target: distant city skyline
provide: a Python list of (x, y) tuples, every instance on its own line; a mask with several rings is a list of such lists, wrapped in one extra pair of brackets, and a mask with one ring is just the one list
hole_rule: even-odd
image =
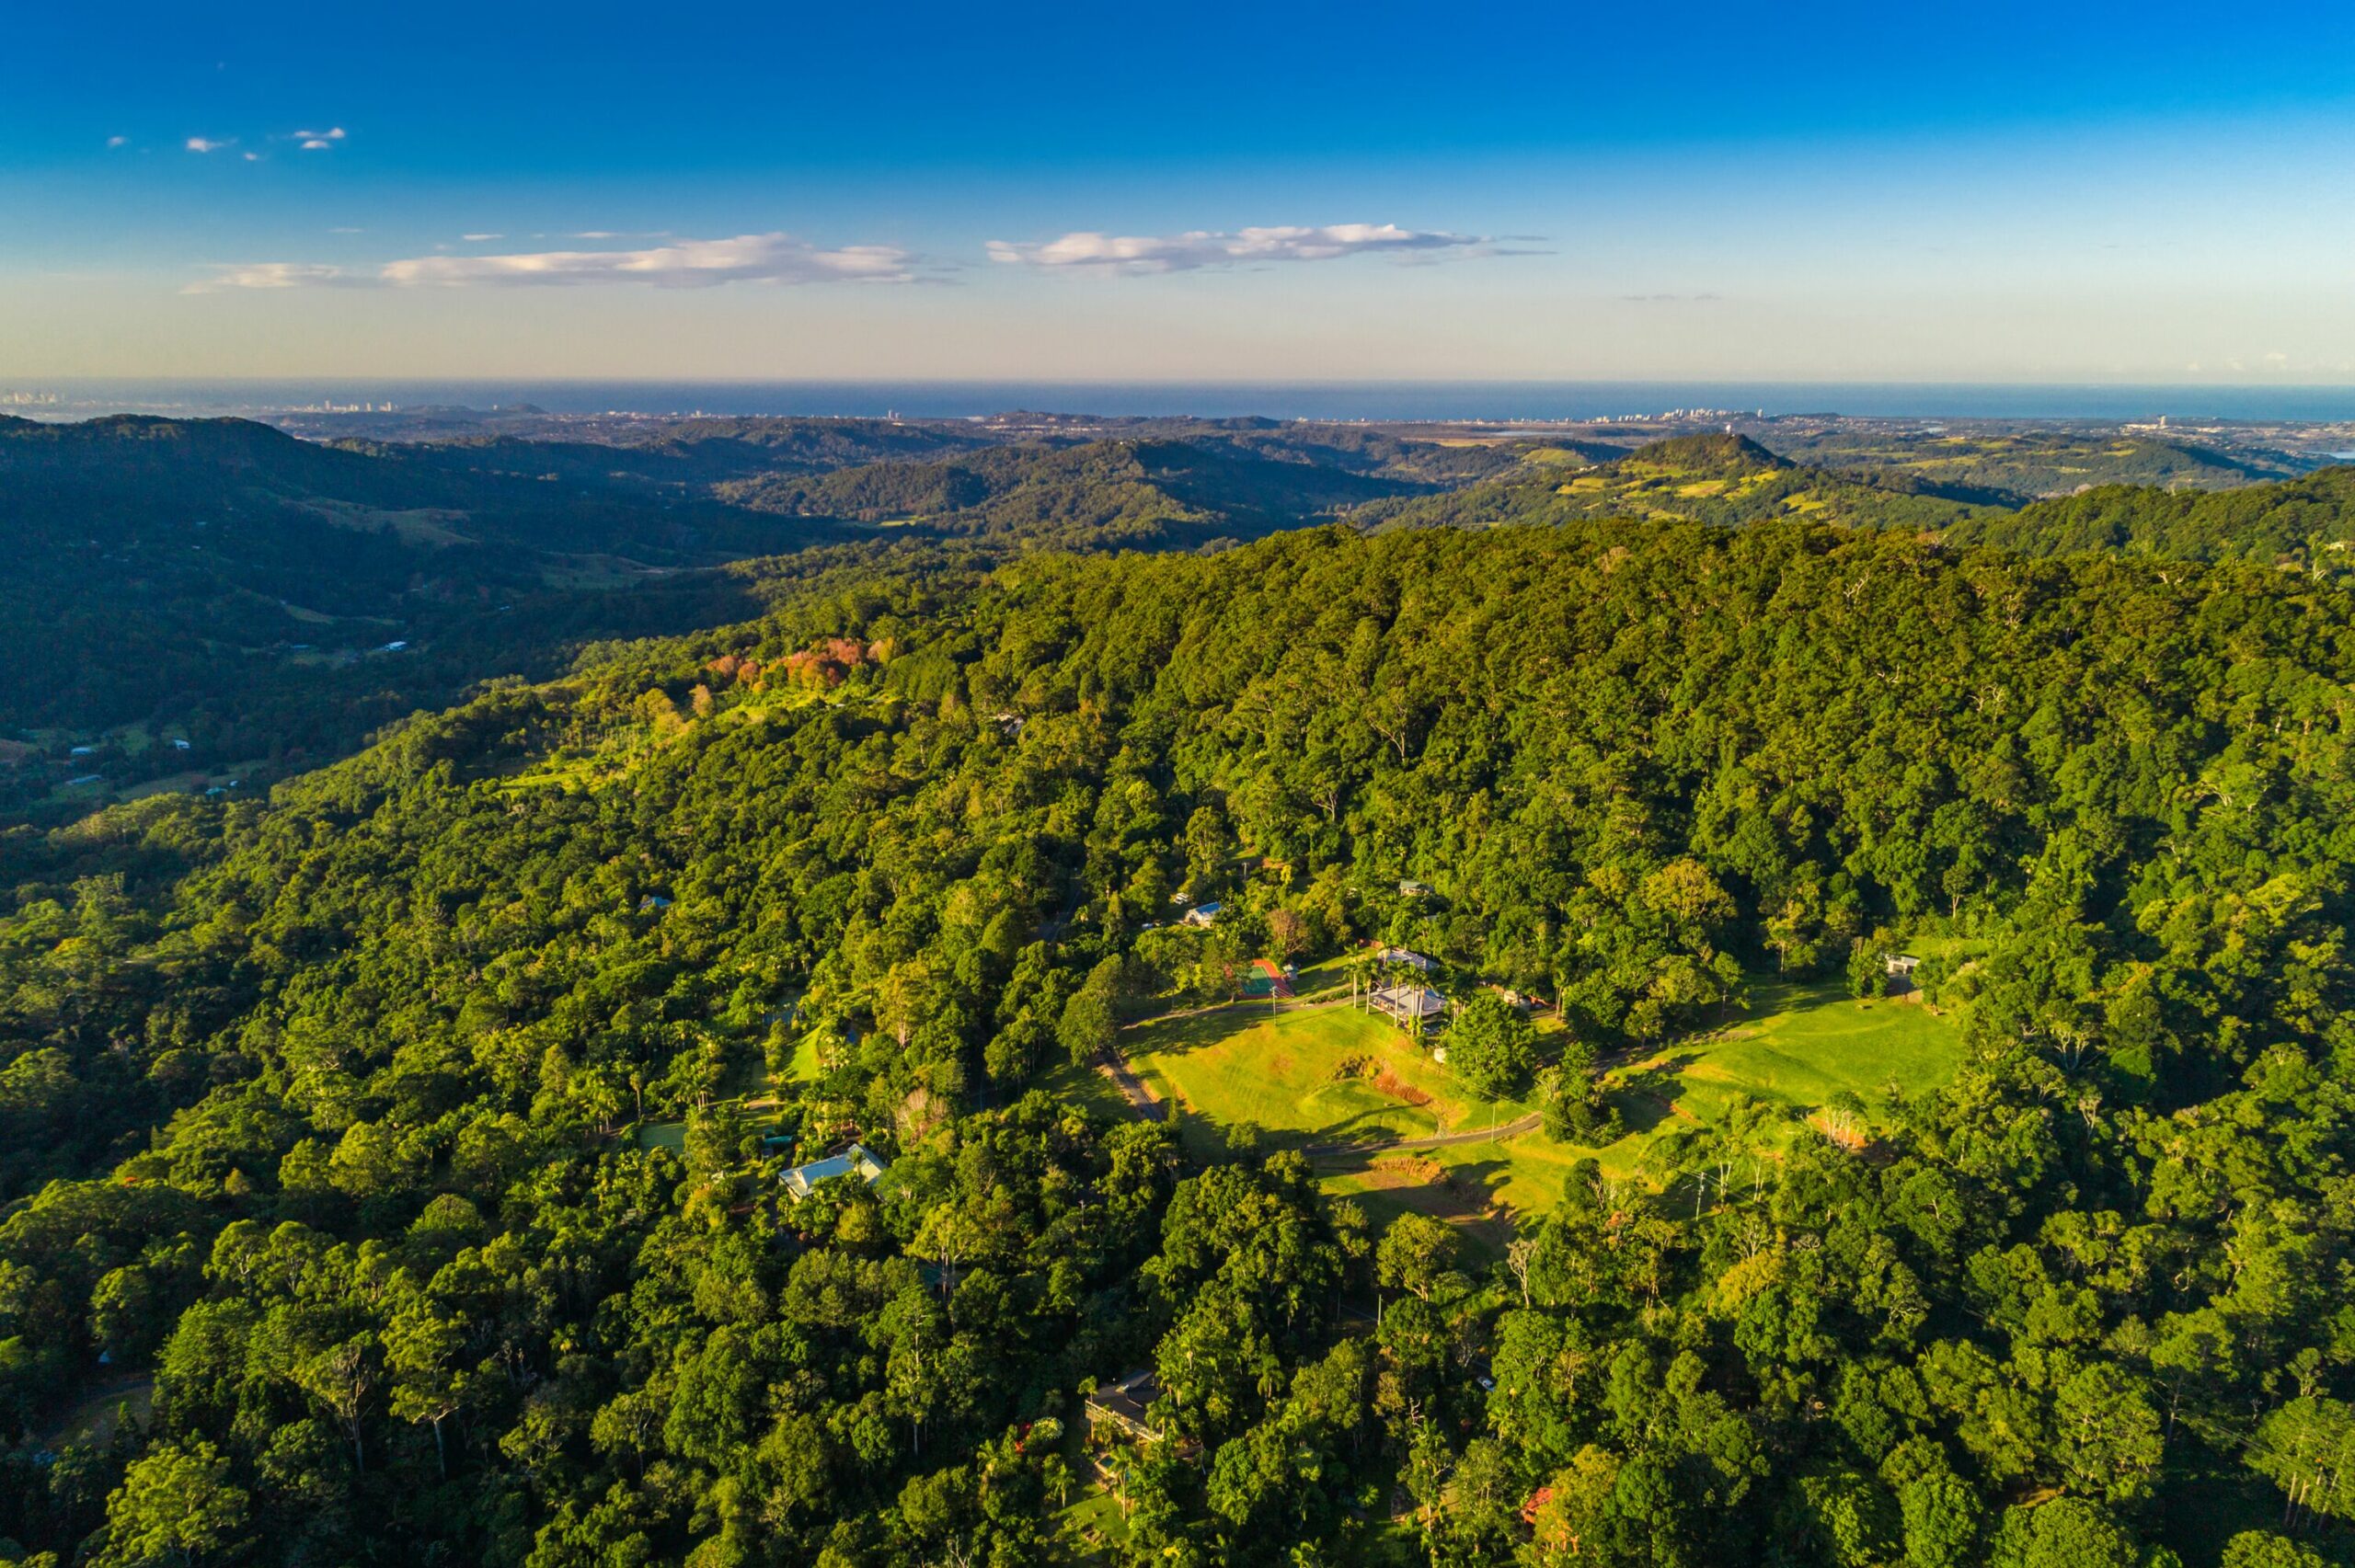
[(580, 378), (1144, 381), (1591, 380), (2355, 384), (2355, 12), (2320, 6), (2253, 8), (2226, 29), (2189, 6), (1982, 7), (1930, 17), (1828, 6), (1794, 21), (1749, 7), (1692, 6), (1670, 19), (1506, 6), (1453, 26), (1405, 7), (1199, 9), (1153, 21), (1043, 7), (1011, 15), (920, 6), (868, 15), (714, 5), (657, 17), (616, 6), (419, 8), (401, 21), (323, 11), (300, 24), (138, 5), (17, 17), (0, 74), (0, 388), (44, 377)]

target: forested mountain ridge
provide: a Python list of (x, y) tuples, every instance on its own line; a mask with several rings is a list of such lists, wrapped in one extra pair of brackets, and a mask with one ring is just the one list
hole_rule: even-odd
[(713, 499), (715, 486), (781, 474), (819, 474), (870, 463), (933, 461), (1000, 444), (1002, 437), (945, 424), (904, 425), (886, 420), (788, 420), (703, 418), (670, 422), (642, 435), (604, 442), (505, 436), (419, 443), (352, 443), (365, 450), (411, 457), (431, 466), (533, 478), (557, 476), (576, 484), (640, 486), (659, 493)]
[[(2346, 1547), (2307, 1456), (2348, 1432), (2349, 838), (2355, 601), (2254, 565), (2022, 558), (1896, 531), (1569, 519), (1550, 529), (1303, 530), (1210, 556), (1024, 557), (988, 572), (834, 573), (748, 624), (612, 652), (555, 684), (499, 690), (251, 804), (157, 798), (7, 842), (0, 954), (0, 1143), (14, 1206), (0, 1225), (0, 1418), (40, 1435), (67, 1393), (126, 1368), (155, 1373), (154, 1417), (115, 1449), (6, 1450), (0, 1508), (28, 1548), (132, 1562), (155, 1541), (228, 1560), (907, 1563), (1056, 1561), (1074, 1388), (1151, 1365), (1166, 1442), (1120, 1466), (1123, 1559), (1161, 1562), (1706, 1563), (2310, 1564)], [(1493, 1268), (1401, 1221), (1380, 1241), (1292, 1155), (1191, 1168), (1161, 1127), (1102, 1124), (1036, 1090), (1057, 1058), (1097, 1049), (1119, 1013), (1290, 933), (1314, 953), (1380, 937), (1561, 1001), (1569, 1040), (1550, 1092), (1583, 1094), (1595, 1056), (1683, 1036), (1740, 1001), (1746, 969), (1833, 967), (1931, 929), (1971, 934), (1970, 1062), (1950, 1089), (1865, 1106), (1871, 1139), (1705, 1128), (1632, 1177), (1593, 1169)], [(818, 1150), (855, 1138), (894, 1161), (888, 1183), (785, 1206), (773, 1150), (716, 1088), (812, 1040), (814, 1075), (776, 1074), (791, 1129)], [(1228, 899), (1212, 935), (1149, 930), (1180, 885)], [(638, 1148), (634, 1123), (684, 1113), (684, 1155)]]
[[(1341, 516), (1366, 529), (1634, 515), (1735, 526), (1791, 515), (1878, 528), (1947, 529), (2033, 550), (2121, 546), (2172, 555), (2238, 550), (2290, 565), (2334, 566), (2346, 498), (2326, 475), (2210, 498), (2114, 488), (2011, 513), (2008, 493), (1962, 485), (1978, 460), (1823, 445), (1878, 464), (1848, 474), (1793, 464), (1740, 437), (1683, 437), (1634, 452), (1591, 441), (1409, 440), (1382, 430), (1262, 420), (1126, 419), (1017, 414), (983, 421), (691, 418), (621, 429), (609, 442), (500, 438), (433, 442), (299, 442), (247, 422), (113, 418), (62, 427), (12, 419), (0, 428), (0, 524), (19, 552), (0, 641), (0, 811), (60, 818), (138, 789), (222, 787), (345, 754), (377, 726), (417, 708), (442, 706), (489, 676), (546, 677), (595, 638), (671, 633), (752, 614), (743, 578), (706, 575), (711, 565), (838, 544), (959, 540), (983, 551), (1208, 548)], [(2082, 441), (1962, 442), (1988, 461), (2131, 464)]]
[(347, 754), (373, 727), (427, 705), (446, 705), (488, 675), (556, 673), (580, 639), (681, 630), (752, 612), (739, 585), (694, 576), (694, 567), (843, 538), (828, 523), (754, 517), (708, 501), (669, 501), (513, 476), (448, 471), (410, 450), (372, 454), (304, 442), (250, 422), (125, 418), (58, 426), (12, 419), (0, 426), (0, 531), (11, 565), (0, 589), (0, 729), (50, 733), (49, 750), (83, 745), (89, 761), (0, 771), (0, 810), (21, 810), (70, 772), (123, 785), (184, 770), (198, 784)]
[(1119, 440), (1065, 448), (1005, 447), (945, 462), (870, 464), (810, 478), (775, 477), (720, 487), (723, 498), (763, 511), (913, 523), (942, 535), (984, 534), (1060, 548), (1166, 547), (1251, 538), (1387, 497), (1430, 493), (1437, 485), (1381, 477), (1334, 464), (1266, 456), (1224, 443)]
[[(149, 787), (218, 787), (344, 755), (385, 721), (454, 702), (486, 677), (552, 675), (586, 642), (729, 623), (755, 612), (742, 580), (706, 568), (834, 544), (897, 547), (918, 538), (957, 537), (986, 551), (1194, 547), (1303, 524), (1374, 497), (1426, 493), (1511, 461), (1482, 448), (1449, 448), (1347, 429), (1306, 433), (1260, 421), (1131, 421), (1152, 439), (1090, 443), (1074, 437), (1017, 447), (997, 428), (870, 420), (690, 420), (607, 444), (500, 439), (434, 442), (301, 442), (257, 423), (123, 417), (63, 426), (12, 418), (0, 425), (0, 529), (17, 562), (0, 598), (0, 813), (78, 814), (105, 793)], [(910, 509), (936, 515), (885, 534), (856, 520), (900, 521)]]

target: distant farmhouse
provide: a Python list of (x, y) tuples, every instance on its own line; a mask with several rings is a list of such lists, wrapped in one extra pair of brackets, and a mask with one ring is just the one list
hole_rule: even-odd
[(1199, 928), (1206, 928), (1214, 924), (1222, 912), (1223, 905), (1216, 901), (1197, 906), (1188, 910), (1183, 919), (1183, 923)]
[(870, 1186), (889, 1170), (888, 1163), (855, 1143), (844, 1152), (787, 1170), (781, 1178), (786, 1192), (797, 1204), (808, 1197), (819, 1184), (840, 1176), (857, 1175)]

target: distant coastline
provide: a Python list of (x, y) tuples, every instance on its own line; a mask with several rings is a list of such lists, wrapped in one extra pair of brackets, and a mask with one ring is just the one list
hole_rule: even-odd
[(967, 418), (1018, 409), (1122, 416), (1264, 417), (1286, 419), (1399, 421), (1572, 421), (1696, 409), (1900, 418), (2111, 420), (2355, 422), (2355, 386), (2273, 386), (1886, 383), (1643, 382), (1143, 383), (1004, 381), (792, 381), (761, 382), (252, 379), (248, 380), (0, 382), (0, 412), (50, 419), (132, 411), (195, 416), (362, 405), (495, 406), (529, 404), (555, 414), (623, 412), (664, 415)]

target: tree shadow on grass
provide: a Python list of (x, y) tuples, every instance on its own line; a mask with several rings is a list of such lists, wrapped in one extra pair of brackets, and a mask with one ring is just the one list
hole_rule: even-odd
[(1445, 1165), (1411, 1151), (1319, 1155), (1315, 1163), (1321, 1177), (1356, 1176), (1368, 1185), (1343, 1196), (1361, 1205), (1380, 1227), (1402, 1214), (1411, 1211), (1450, 1224), (1465, 1234), (1486, 1260), (1500, 1256), (1516, 1227), (1496, 1195), (1512, 1173), (1509, 1162), (1493, 1160)]
[(1674, 1104), (1682, 1090), (1681, 1074), (1699, 1059), (1697, 1053), (1682, 1053), (1646, 1063), (1643, 1067), (1615, 1075), (1606, 1093), (1610, 1103), (1618, 1110), (1628, 1133), (1648, 1134), (1675, 1116)]
[(1142, 1021), (1120, 1031), (1116, 1042), (1125, 1054), (1143, 1052), (1157, 1056), (1176, 1056), (1218, 1045), (1253, 1024), (1270, 1021), (1276, 1016), (1262, 1001), (1218, 1005), (1201, 1012)]
[(1189, 1108), (1184, 1116), (1184, 1127), (1201, 1145), (1234, 1150), (1248, 1148), (1262, 1155), (1285, 1150), (1302, 1152), (1315, 1160), (1373, 1158), (1389, 1150), (1404, 1138), (1426, 1136), (1420, 1133), (1403, 1132), (1381, 1120), (1408, 1106), (1370, 1107), (1315, 1128), (1269, 1128), (1244, 1118), (1221, 1118)]

